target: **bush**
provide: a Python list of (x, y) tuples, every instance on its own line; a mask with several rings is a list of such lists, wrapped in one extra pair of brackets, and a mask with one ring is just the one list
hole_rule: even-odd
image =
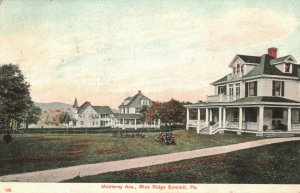
[(268, 125), (263, 125), (263, 131), (266, 131), (268, 129)]
[(12, 136), (9, 134), (7, 134), (3, 136), (3, 139), (6, 144), (9, 144), (12, 140)]

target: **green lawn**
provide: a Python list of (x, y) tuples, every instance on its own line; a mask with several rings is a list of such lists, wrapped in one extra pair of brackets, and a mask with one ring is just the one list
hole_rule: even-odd
[(158, 133), (145, 133), (147, 138), (121, 138), (111, 137), (111, 134), (95, 134), (91, 135), (87, 134), (77, 135), (59, 135), (23, 134), (13, 135), (13, 142), (7, 145), (1, 139), (0, 146), (0, 175), (42, 170), (83, 164), (94, 163), (125, 159), (153, 155), (169, 153), (196, 149), (242, 142), (261, 139), (260, 137), (248, 136), (241, 136), (228, 134), (220, 135), (197, 135), (192, 131), (178, 130), (173, 132), (176, 134), (178, 145), (165, 145), (155, 140)]
[(84, 177), (77, 177), (67, 182), (90, 182), (131, 183), (234, 183), (257, 184), (300, 184), (300, 141), (294, 141), (271, 145), (219, 155), (182, 161), (166, 164), (135, 169), (126, 170), (119, 172), (114, 172), (102, 174), (94, 176)]

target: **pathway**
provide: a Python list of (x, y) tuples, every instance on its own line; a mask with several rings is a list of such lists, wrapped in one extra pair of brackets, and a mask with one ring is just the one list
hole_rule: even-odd
[(76, 177), (76, 176), (80, 175), (81, 177), (86, 176), (95, 175), (103, 173), (118, 171), (134, 168), (144, 167), (149, 166), (160, 164), (195, 158), (227, 153), (240, 150), (256, 147), (262, 146), (270, 144), (283, 142), (300, 140), (300, 137), (295, 137), (291, 138), (273, 138), (247, 142), (242, 143), (223, 146), (213, 147), (195, 150), (167, 154), (144, 157), (123, 160), (113, 161), (101, 163), (81, 165), (62, 168), (53, 169), (41, 171), (17, 174), (8, 175), (4, 176), (0, 176), (0, 182), (15, 182), (13, 181), (22, 182), (58, 182)]

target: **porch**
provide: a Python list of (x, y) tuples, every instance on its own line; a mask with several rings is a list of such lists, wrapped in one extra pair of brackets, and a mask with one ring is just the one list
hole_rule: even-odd
[(265, 134), (277, 133), (281, 133), (300, 134), (300, 107), (280, 106), (270, 105), (260, 105), (238, 106), (223, 105), (215, 106), (209, 106), (187, 107), (187, 120), (186, 129), (189, 130), (189, 128), (196, 128), (197, 133), (205, 134), (209, 134), (222, 133), (226, 131), (236, 132), (237, 134), (246, 133), (252, 133), (262, 137)]
[(113, 120), (112, 123), (111, 127), (114, 128), (122, 128), (123, 130), (131, 128), (132, 130), (133, 128), (136, 130), (140, 128), (160, 128), (160, 120), (154, 121), (150, 123), (144, 122), (139, 114), (116, 114), (114, 118), (114, 122)]

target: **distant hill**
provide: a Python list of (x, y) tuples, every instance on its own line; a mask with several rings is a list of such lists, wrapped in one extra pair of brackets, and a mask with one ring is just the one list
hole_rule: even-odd
[(44, 112), (47, 111), (47, 112), (56, 111), (67, 111), (71, 110), (72, 106), (72, 105), (64, 103), (58, 102), (45, 103), (41, 103), (35, 102), (35, 105), (41, 108), (43, 113)]

